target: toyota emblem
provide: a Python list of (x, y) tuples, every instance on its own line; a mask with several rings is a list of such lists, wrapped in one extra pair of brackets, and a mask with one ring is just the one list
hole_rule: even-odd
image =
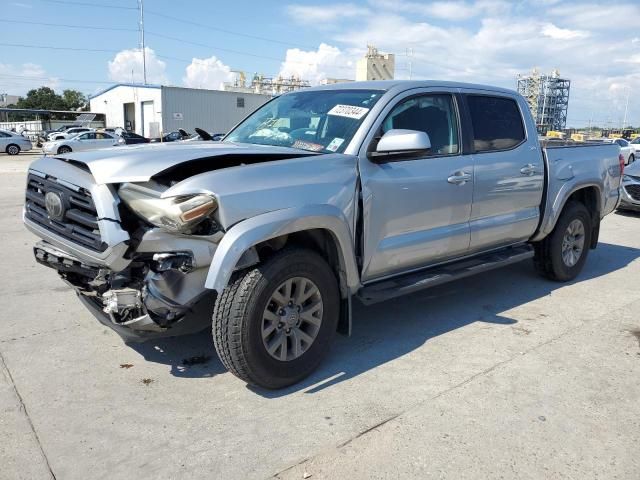
[(46, 210), (50, 218), (57, 220), (62, 220), (64, 216), (64, 207), (63, 202), (61, 197), (58, 193), (54, 192), (47, 192), (45, 196), (45, 204)]

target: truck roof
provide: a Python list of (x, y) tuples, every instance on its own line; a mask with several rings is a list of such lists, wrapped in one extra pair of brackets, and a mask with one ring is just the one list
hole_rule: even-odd
[(519, 95), (516, 91), (511, 89), (487, 85), (461, 82), (434, 80), (382, 80), (378, 81), (367, 81), (345, 82), (318, 86), (307, 89), (304, 91), (315, 90), (338, 90), (361, 89), (369, 89), (387, 91), (394, 89), (405, 90), (416, 88), (438, 87), (453, 88), (461, 88), (485, 90), (510, 94), (513, 95)]

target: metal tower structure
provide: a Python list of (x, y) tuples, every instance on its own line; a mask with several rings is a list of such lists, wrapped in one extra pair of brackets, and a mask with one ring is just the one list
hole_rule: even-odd
[(549, 75), (540, 74), (536, 68), (528, 76), (519, 75), (517, 81), (517, 90), (526, 100), (537, 125), (538, 133), (543, 134), (550, 130), (559, 131), (563, 130), (566, 126), (570, 87), (570, 80), (561, 78), (556, 69)]

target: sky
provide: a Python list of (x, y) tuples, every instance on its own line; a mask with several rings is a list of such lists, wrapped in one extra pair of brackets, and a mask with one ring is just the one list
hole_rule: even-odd
[[(144, 0), (147, 82), (201, 88), (219, 88), (221, 84), (234, 78), (234, 71), (245, 71), (249, 79), (256, 71), (266, 76), (297, 75), (315, 84), (324, 78), (355, 78), (355, 64), (370, 43), (382, 52), (396, 54), (396, 79), (431, 79), (481, 83), (516, 89), (517, 75), (529, 73), (534, 67), (546, 74), (557, 68), (563, 78), (571, 79), (568, 126), (595, 125), (617, 127), (623, 123), (626, 109), (627, 124), (640, 125), (640, 2), (636, 0), (601, 2), (562, 0), (458, 0), (454, 1), (366, 0), (337, 3), (318, 1), (278, 2), (198, 0), (178, 2), (170, 0)], [(138, 0), (4, 0), (0, 22), (0, 93), (19, 95), (45, 84), (58, 91), (70, 87), (91, 95), (115, 82), (140, 82), (142, 78)]]

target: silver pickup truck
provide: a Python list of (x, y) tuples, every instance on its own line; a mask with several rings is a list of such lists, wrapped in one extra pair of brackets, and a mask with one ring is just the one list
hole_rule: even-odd
[(511, 90), (468, 84), (428, 81), (391, 81), (340, 84), (298, 91), (275, 98), (250, 115), (220, 142), (144, 145), (39, 158), (29, 168), (23, 222), (42, 240), (34, 246), (36, 261), (56, 270), (97, 318), (130, 341), (176, 335), (212, 327), (215, 347), (226, 368), (248, 383), (276, 389), (300, 381), (319, 365), (336, 331), (350, 333), (352, 297), (370, 304), (529, 258), (540, 272), (556, 281), (569, 281), (581, 271), (589, 250), (597, 246), (600, 220), (617, 207), (624, 162), (616, 145), (541, 147), (525, 100)]

